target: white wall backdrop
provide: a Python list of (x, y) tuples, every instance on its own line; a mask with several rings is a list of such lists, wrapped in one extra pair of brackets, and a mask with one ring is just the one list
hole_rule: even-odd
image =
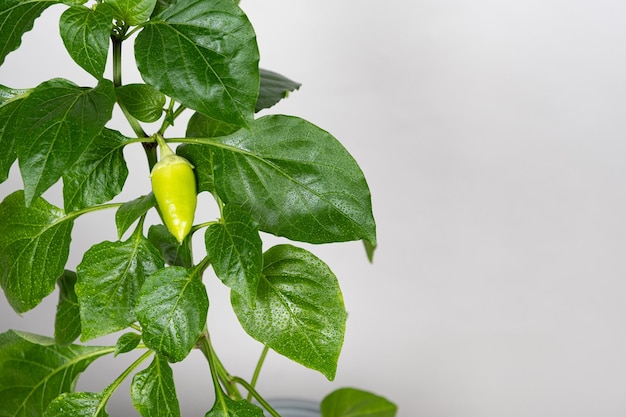
[[(319, 399), (338, 386), (356, 386), (388, 396), (400, 406), (400, 416), (441, 417), (621, 417), (626, 415), (626, 77), (626, 3), (620, 0), (426, 0), (371, 2), (352, 0), (241, 0), (258, 33), (263, 65), (303, 83), (303, 88), (271, 111), (299, 115), (325, 128), (340, 139), (360, 163), (371, 185), (380, 243), (374, 265), (367, 264), (360, 243), (312, 247), (339, 275), (349, 313), (348, 330), (335, 384), (276, 355), (270, 355), (260, 379), (260, 390), (270, 396), (295, 396)], [(61, 7), (47, 11), (24, 40), (24, 51), (11, 54), (0, 70), (0, 84), (24, 88), (72, 69), (74, 82), (88, 86), (93, 81), (65, 56), (57, 58), (62, 43), (43, 29), (56, 26)], [(261, 347), (242, 334), (227, 304), (224, 286), (207, 279), (211, 297), (210, 320), (217, 346), (232, 372), (248, 377)], [(203, 416), (211, 403), (210, 379), (201, 355), (194, 353), (187, 362), (175, 366), (184, 416)], [(51, 335), (55, 300), (53, 295), (39, 307), (20, 318), (0, 300), (0, 332), (14, 327)], [(114, 238), (112, 213), (98, 222), (76, 224), (73, 248)], [(80, 389), (100, 390), (124, 368), (126, 358), (96, 363), (81, 380)], [(133, 416), (126, 391), (108, 408), (112, 416)], [(15, 169), (11, 181), (0, 186), (1, 197), (21, 185)], [(127, 189), (121, 198), (135, 197), (146, 189)], [(75, 249), (69, 267), (80, 262)], [(134, 175), (145, 175), (145, 166), (139, 165)]]

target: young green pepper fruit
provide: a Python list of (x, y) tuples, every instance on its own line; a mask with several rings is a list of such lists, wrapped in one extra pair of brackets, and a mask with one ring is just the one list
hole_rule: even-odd
[(193, 170), (193, 165), (186, 159), (175, 154), (160, 136), (156, 136), (160, 151), (160, 159), (154, 166), (151, 172), (151, 178), (152, 188), (165, 225), (180, 244), (190, 231), (193, 224), (197, 201), (196, 180)]

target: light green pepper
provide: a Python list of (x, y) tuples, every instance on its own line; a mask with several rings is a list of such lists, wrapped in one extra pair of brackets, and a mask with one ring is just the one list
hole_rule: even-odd
[(193, 165), (186, 159), (175, 154), (162, 138), (158, 138), (160, 153), (160, 160), (154, 166), (151, 173), (152, 188), (164, 222), (171, 234), (181, 243), (190, 231), (193, 224), (197, 201), (196, 180), (193, 170)]

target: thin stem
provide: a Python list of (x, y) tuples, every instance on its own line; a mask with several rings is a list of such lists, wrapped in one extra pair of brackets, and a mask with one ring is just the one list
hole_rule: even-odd
[(272, 416), (277, 417), (282, 417), (271, 406), (255, 389), (252, 385), (243, 379), (239, 377), (233, 377), (233, 381), (243, 386), (249, 393), (249, 395), (253, 396)]
[[(118, 87), (122, 86), (122, 45), (124, 33), (120, 33), (111, 37), (112, 43), (113, 80), (114, 86)], [(123, 103), (118, 101), (119, 106), (134, 132), (139, 137), (149, 137), (147, 135), (139, 123), (128, 111)], [(121, 32), (126, 31), (122, 27)]]
[(223, 386), (231, 398), (235, 400), (239, 400), (243, 398), (236, 385), (232, 376), (228, 373), (216, 354), (212, 346), (206, 327), (200, 340), (200, 348), (207, 359), (210, 367), (214, 385), (217, 393), (219, 391), (218, 387)]
[(88, 207), (68, 213), (66, 214), (66, 218), (74, 218), (92, 212), (102, 210), (113, 208), (118, 208), (125, 203), (110, 203), (94, 206)]
[(201, 278), (204, 272), (208, 267), (210, 264), (210, 258), (207, 256), (205, 256), (200, 263), (198, 263), (194, 269), (193, 274), (194, 274)]
[(169, 126), (173, 126), (176, 119), (183, 111), (187, 109), (187, 107), (183, 105), (179, 105), (179, 106), (175, 111), (174, 108), (175, 100), (171, 99), (167, 110), (166, 115), (158, 132), (159, 132), (162, 136)]
[(98, 409), (94, 413), (94, 415), (98, 415), (102, 409), (106, 404), (111, 396), (115, 391), (130, 374), (130, 373), (146, 359), (155, 352), (149, 350), (141, 356), (135, 361), (119, 376), (114, 380), (112, 384), (107, 387), (103, 392), (103, 398), (99, 405)]
[(218, 221), (212, 220), (214, 221), (209, 221), (195, 225), (193, 226), (191, 232), (189, 233), (192, 233), (203, 228), (208, 227), (212, 225), (217, 224), (220, 222)]
[[(256, 385), (262, 367), (269, 350), (269, 347), (265, 344), (264, 347), (260, 357), (255, 368), (250, 384), (252, 388), (256, 387)], [(248, 398), (247, 396), (248, 401), (250, 401), (252, 397), (252, 393), (249, 389), (248, 392)]]

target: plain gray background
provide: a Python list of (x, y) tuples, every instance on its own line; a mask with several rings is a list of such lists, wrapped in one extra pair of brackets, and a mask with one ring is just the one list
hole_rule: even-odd
[[(400, 405), (400, 416), (441, 417), (616, 417), (626, 415), (626, 194), (626, 82), (626, 2), (615, 0), (426, 0), (373, 2), (317, 0), (242, 0), (242, 5), (257, 30), (263, 65), (303, 83), (303, 88), (270, 112), (299, 115), (334, 133), (353, 154), (369, 179), (379, 234), (379, 246), (374, 265), (368, 264), (359, 243), (311, 247), (339, 276), (349, 313), (348, 331), (335, 383), (328, 383), (322, 376), (271, 353), (258, 386), (268, 396), (294, 396), (318, 399), (339, 386), (355, 386), (385, 395)], [(94, 80), (63, 55), (60, 40), (44, 31), (56, 27), (61, 7), (54, 6), (24, 39), (24, 51), (11, 54), (0, 69), (0, 84), (27, 88), (56, 75), (87, 86)], [(228, 305), (224, 286), (207, 276), (211, 302), (210, 321), (214, 339), (228, 369), (248, 378), (261, 347), (242, 333)], [(201, 416), (210, 408), (212, 394), (208, 370), (199, 352), (194, 352), (186, 362), (174, 366), (184, 416)], [(51, 335), (56, 296), (51, 296), (39, 307), (19, 318), (0, 300), (1, 331), (15, 327)], [(78, 248), (114, 237), (112, 212), (99, 220), (80, 221), (75, 228), (70, 268), (80, 261)], [(80, 389), (102, 390), (131, 359), (97, 361), (80, 382)], [(145, 193), (148, 182), (140, 151), (127, 150), (140, 161), (132, 173), (145, 182), (119, 197), (130, 198)], [(130, 416), (128, 394), (121, 391), (109, 408), (111, 416)], [(12, 180), (0, 186), (0, 197), (21, 185), (14, 169)], [(125, 82), (139, 80), (131, 73)]]

